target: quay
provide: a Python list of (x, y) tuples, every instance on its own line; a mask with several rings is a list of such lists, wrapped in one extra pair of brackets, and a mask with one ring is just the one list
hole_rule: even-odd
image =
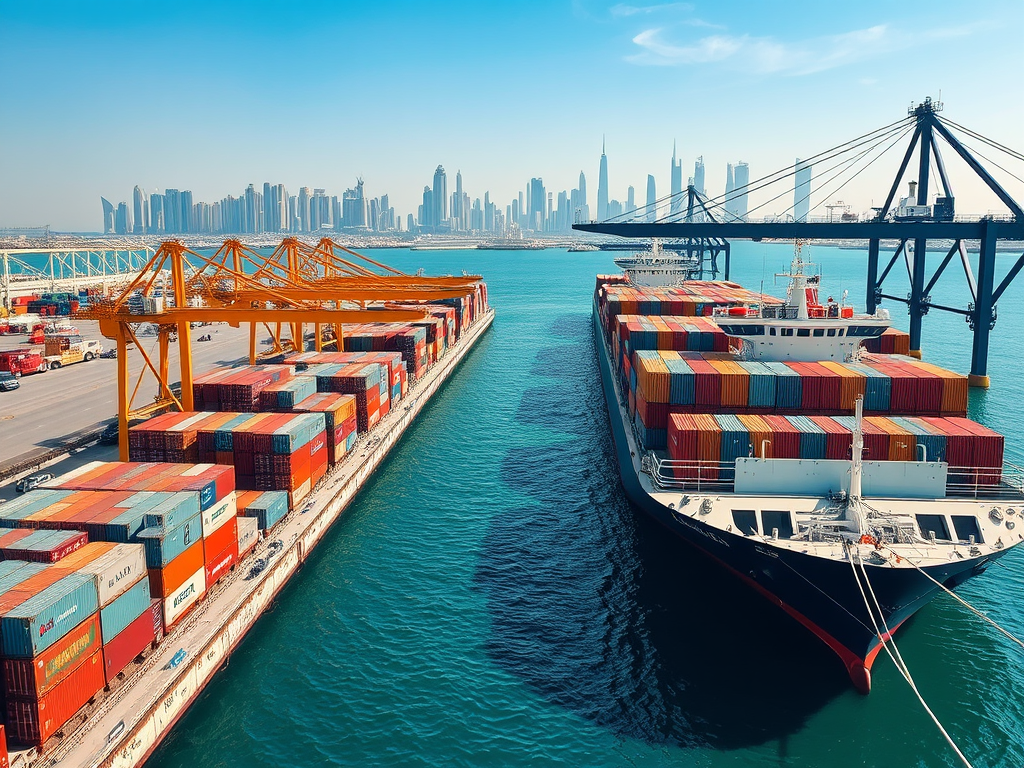
[(204, 602), (176, 627), (122, 684), (84, 710), (63, 729), (65, 735), (58, 746), (41, 755), (34, 749), (11, 753), (11, 767), (24, 768), (61, 765), (130, 768), (141, 765), (159, 745), (266, 610), (409, 427), (494, 322), (494, 309), (488, 309), (426, 374), (411, 387), (405, 399), (359, 442), (322, 482), (302, 508), (292, 512), (235, 570), (208, 594)]

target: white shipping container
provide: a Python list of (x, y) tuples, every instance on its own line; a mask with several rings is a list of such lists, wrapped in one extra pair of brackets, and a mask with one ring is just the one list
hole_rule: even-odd
[(110, 551), (79, 569), (80, 573), (94, 575), (97, 586), (100, 607), (104, 607), (114, 600), (142, 579), (148, 577), (144, 544), (118, 544)]
[(56, 488), (62, 484), (94, 470), (105, 463), (98, 461), (93, 461), (58, 476), (49, 482), (45, 483), (43, 487)]
[(206, 591), (205, 570), (205, 564), (173, 594), (164, 600), (163, 612), (165, 629), (181, 618), (188, 609), (202, 598)]
[(259, 520), (255, 517), (239, 517), (237, 524), (238, 551), (240, 557), (246, 553), (250, 548), (254, 546), (258, 538), (259, 530)]
[(237, 516), (236, 495), (233, 490), (221, 500), (202, 513), (202, 532), (205, 539), (229, 521), (230, 518)]

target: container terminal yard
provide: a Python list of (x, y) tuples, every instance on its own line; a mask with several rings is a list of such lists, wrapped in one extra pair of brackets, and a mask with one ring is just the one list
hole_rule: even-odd
[[(97, 329), (118, 356), (19, 376), (23, 386), (4, 394), (3, 420), (42, 450), (59, 443), (55, 432), (89, 431), (109, 407), (111, 389), (118, 392), (119, 444), (58, 456), (33, 477), (30, 488), (6, 486), (0, 503), (0, 625), (5, 707), (3, 753), (12, 765), (139, 765), (158, 745), (421, 411), (493, 322), (485, 284), (478, 276), (432, 278), (406, 275), (323, 241), (314, 248), (287, 240), (267, 258), (232, 240), (211, 259), (172, 243), (164, 245), (131, 283), (110, 295), (96, 296), (72, 317), (46, 329), (73, 349)], [(0, 351), (17, 347), (7, 335)], [(0, 457), (9, 468), (18, 457)], [(151, 327), (156, 339), (139, 336)]]

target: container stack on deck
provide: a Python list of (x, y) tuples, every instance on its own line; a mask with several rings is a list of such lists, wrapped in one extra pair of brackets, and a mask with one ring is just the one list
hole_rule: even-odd
[[(598, 277), (597, 304), (618, 379), (637, 433), (646, 449), (665, 450), (672, 460), (707, 463), (699, 468), (700, 479), (732, 479), (728, 465), (740, 457), (815, 459), (849, 459), (855, 402), (864, 399), (866, 461), (917, 460), (948, 462), (951, 481), (979, 485), (999, 483), (1003, 457), (1003, 437), (967, 418), (967, 378), (908, 356), (909, 342), (906, 333), (887, 329), (856, 362), (750, 362), (741, 360), (709, 316), (716, 308), (776, 301), (731, 284), (687, 283), (678, 288), (641, 289)], [(697, 479), (697, 463), (675, 468), (682, 479)]]

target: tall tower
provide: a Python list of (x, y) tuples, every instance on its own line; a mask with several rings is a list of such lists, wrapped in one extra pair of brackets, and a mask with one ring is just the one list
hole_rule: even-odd
[(442, 165), (438, 165), (433, 178), (432, 198), (433, 212), (431, 217), (433, 226), (438, 227), (442, 227), (447, 224), (448, 216), (448, 207), (447, 176)]
[(627, 194), (626, 209), (621, 213), (630, 213), (636, 209), (635, 200), (635, 192), (634, 188), (631, 184), (627, 189)]
[(148, 199), (146, 194), (143, 189), (136, 185), (134, 189), (133, 198), (134, 217), (133, 228), (133, 233), (138, 234), (144, 234), (148, 232), (149, 226), (149, 212)]
[(649, 173), (647, 181), (646, 221), (653, 222), (658, 218), (656, 202), (657, 201), (655, 176)]
[(454, 221), (454, 228), (461, 230), (464, 229), (465, 212), (463, 209), (463, 184), (461, 170), (458, 170), (456, 176), (456, 187), (452, 202), (451, 216)]
[(671, 163), (671, 198), (670, 213), (674, 214), (681, 211), (683, 207), (682, 193), (683, 189), (682, 182), (682, 164), (681, 160), (677, 161), (676, 154), (676, 145), (674, 141), (673, 146), (673, 153)]
[(104, 234), (109, 234), (114, 232), (115, 224), (115, 207), (105, 198), (101, 197), (101, 201), (103, 216), (103, 230)]
[(747, 163), (741, 161), (734, 167), (733, 172), (734, 190), (737, 194), (734, 204), (734, 212), (738, 218), (746, 219), (748, 210), (748, 196), (746, 188), (749, 183), (749, 167)]
[(797, 157), (795, 167), (794, 205), (793, 212), (794, 220), (800, 222), (807, 222), (810, 210), (810, 201), (812, 174), (812, 167), (811, 163), (803, 161)]
[(734, 167), (730, 162), (727, 166), (727, 173), (725, 193), (724, 207), (727, 213), (735, 214), (735, 200), (732, 199), (732, 194), (735, 188), (734, 171)]
[(702, 156), (699, 156), (695, 162), (695, 167), (693, 181), (693, 185), (696, 191), (702, 195), (706, 195), (705, 182), (705, 170)]
[(607, 159), (605, 149), (605, 143), (603, 138), (602, 143), (602, 152), (600, 160), (599, 180), (598, 187), (597, 220), (602, 221), (608, 218), (608, 202), (609, 198), (608, 183), (608, 170)]

